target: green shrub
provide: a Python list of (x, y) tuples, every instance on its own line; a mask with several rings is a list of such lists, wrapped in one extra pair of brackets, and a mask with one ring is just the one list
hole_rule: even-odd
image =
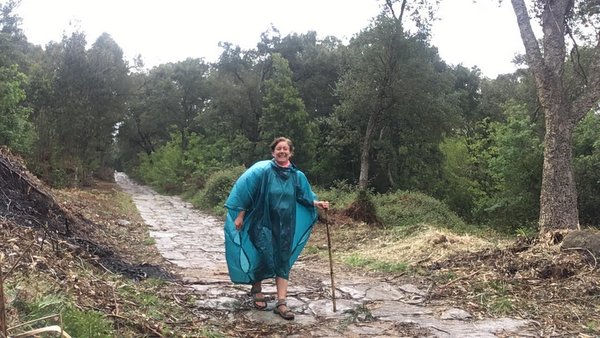
[(150, 155), (142, 153), (139, 156), (140, 164), (137, 168), (134, 176), (139, 178), (145, 183), (151, 186), (159, 192), (169, 194), (178, 194), (182, 191), (183, 179), (185, 176), (185, 172), (183, 164), (183, 155), (179, 146), (176, 142), (169, 142)]
[(317, 195), (320, 200), (325, 200), (330, 201), (332, 208), (337, 209), (346, 209), (356, 200), (359, 190), (357, 186), (350, 184), (345, 181), (335, 181), (330, 188), (325, 190), (315, 186), (312, 186), (312, 188)]
[(418, 192), (413, 192), (399, 191), (394, 193), (373, 195), (373, 201), (377, 208), (377, 214), (386, 227), (413, 227), (421, 224), (425, 224), (457, 230), (463, 230), (467, 227), (462, 219), (449, 209), (447, 205), (434, 198)]
[(204, 210), (221, 211), (217, 213), (220, 213), (223, 211), (222, 207), (229, 194), (232, 187), (235, 182), (246, 169), (242, 166), (237, 166), (232, 168), (226, 169), (216, 172), (209, 176), (204, 187), (192, 200), (192, 204), (196, 207)]

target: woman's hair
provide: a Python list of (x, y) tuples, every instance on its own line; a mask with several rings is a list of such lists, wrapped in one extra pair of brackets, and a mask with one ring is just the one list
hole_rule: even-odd
[(272, 151), (274, 151), (278, 143), (285, 141), (288, 145), (290, 149), (290, 153), (294, 151), (294, 146), (291, 140), (285, 137), (277, 137), (270, 145), (271, 152)]

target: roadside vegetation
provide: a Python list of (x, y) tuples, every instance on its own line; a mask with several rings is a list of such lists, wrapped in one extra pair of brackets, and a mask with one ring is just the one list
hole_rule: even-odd
[[(256, 48), (244, 49), (225, 41), (219, 61), (212, 64), (197, 56), (145, 70), (141, 57), (128, 62), (116, 41), (106, 32), (89, 42), (85, 33), (75, 30), (42, 47), (31, 44), (21, 28), (15, 0), (0, 3), (0, 201), (0, 251), (9, 324), (23, 330), (57, 320), (78, 335), (168, 336), (172, 330), (182, 336), (217, 336), (225, 332), (195, 310), (172, 277), (177, 272), (160, 258), (130, 200), (111, 183), (116, 169), (164, 194), (181, 195), (198, 208), (222, 217), (222, 205), (235, 179), (254, 162), (271, 157), (267, 145), (277, 136), (285, 135), (295, 141), (294, 163), (305, 172), (320, 197), (332, 201), (332, 210), (319, 216), (334, 228), (335, 258), (340, 267), (392, 280), (417, 279), (426, 284), (432, 301), (457, 302), (477, 316), (518, 316), (539, 322), (541, 335), (600, 335), (597, 230), (600, 225), (600, 113), (600, 74), (598, 32), (585, 27), (600, 27), (597, 6), (583, 0), (554, 2), (553, 7), (537, 0), (529, 12), (524, 0), (511, 0), (527, 51), (515, 57), (516, 71), (489, 80), (478, 69), (446, 64), (430, 41), (430, 28), (438, 1), (381, 1), (383, 11), (347, 42), (312, 32), (283, 36), (274, 26), (259, 37)], [(325, 258), (323, 227), (317, 227), (304, 255), (319, 261)], [(544, 19), (541, 41), (531, 34), (530, 19)], [(58, 204), (44, 192), (46, 185), (56, 193)], [(50, 316), (43, 324), (27, 322)]]
[[(357, 274), (400, 284), (415, 283), (428, 291), (428, 300), (466, 309), (476, 317), (507, 317), (531, 319), (539, 323), (541, 336), (560, 334), (600, 334), (598, 271), (594, 254), (585, 250), (564, 250), (534, 243), (534, 237), (508, 235), (494, 230), (468, 226), (442, 203), (424, 194), (403, 192), (386, 195), (371, 194), (380, 224), (374, 225), (353, 219), (348, 213), (358, 192), (348, 185), (340, 184), (334, 189), (317, 189), (321, 197), (337, 201), (329, 212), (323, 213), (301, 258), (327, 267), (328, 255), (325, 222), (330, 228), (336, 274)], [(71, 230), (78, 234), (74, 237), (49, 236), (42, 226), (23, 227), (9, 220), (2, 220), (2, 263), (7, 321), (12, 334), (58, 324), (74, 337), (169, 337), (218, 337), (235, 336), (242, 334), (219, 320), (220, 313), (196, 309), (196, 297), (177, 277), (178, 269), (160, 257), (131, 199), (113, 183), (95, 182), (92, 188), (51, 190), (63, 212), (80, 217), (82, 224), (74, 223)], [(206, 210), (222, 216), (223, 190), (215, 186), (198, 193), (203, 202), (214, 200), (214, 205), (203, 204)], [(213, 181), (228, 186), (233, 182), (219, 179)], [(15, 205), (22, 203), (16, 195), (10, 195)], [(51, 189), (39, 183), (38, 190)], [(232, 172), (230, 180), (238, 174)]]

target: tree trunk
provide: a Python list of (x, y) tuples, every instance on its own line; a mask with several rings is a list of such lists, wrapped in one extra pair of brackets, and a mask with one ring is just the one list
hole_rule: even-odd
[(360, 163), (359, 186), (359, 190), (366, 190), (368, 187), (369, 176), (370, 154), (371, 147), (375, 132), (376, 123), (380, 112), (374, 112), (370, 114), (361, 149)]
[(544, 164), (540, 200), (540, 214), (539, 219), (540, 237), (546, 237), (557, 230), (577, 229), (579, 225), (577, 205), (577, 195), (572, 164), (572, 139), (574, 127), (584, 112), (575, 112), (576, 106), (568, 97), (564, 88), (564, 67), (566, 56), (565, 40), (567, 16), (573, 0), (542, 1), (543, 8), (542, 12), (543, 48), (540, 47), (532, 29), (526, 5), (524, 0), (511, 0), (525, 49), (528, 64), (535, 78), (536, 87), (538, 98), (545, 114)]
[(541, 234), (553, 233), (557, 230), (568, 229), (575, 229), (579, 227), (576, 187), (572, 164), (572, 138), (574, 123), (566, 119), (557, 111), (546, 111), (546, 131), (544, 143), (544, 160), (540, 202), (539, 226)]

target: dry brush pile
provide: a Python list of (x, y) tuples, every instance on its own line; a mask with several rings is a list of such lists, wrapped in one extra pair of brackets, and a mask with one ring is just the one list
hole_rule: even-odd
[[(97, 313), (110, 320), (110, 329), (131, 336), (164, 336), (163, 330), (167, 331), (178, 326), (188, 326), (181, 331), (197, 331), (201, 325), (188, 317), (182, 320), (175, 316), (178, 312), (166, 306), (160, 320), (154, 320), (146, 315), (145, 298), (163, 298), (177, 305), (172, 298), (179, 285), (170, 282), (168, 291), (159, 283), (145, 282), (154, 279), (168, 282), (176, 279), (176, 272), (147, 244), (135, 242), (144, 239), (145, 227), (124, 220), (122, 225), (115, 225), (117, 214), (97, 215), (110, 207), (101, 204), (95, 194), (79, 193), (75, 190), (67, 193), (52, 191), (27, 170), (21, 159), (5, 149), (0, 149), (0, 262), (3, 290), (11, 290), (5, 294), (0, 293), (0, 316), (5, 318), (0, 326), (0, 337), (7, 332), (12, 335), (29, 328), (55, 323), (60, 316), (51, 316), (40, 323), (16, 328), (24, 322), (23, 311), (26, 304), (32, 304), (44, 294), (53, 293), (62, 295), (56, 301), (66, 301), (63, 296), (71, 298), (69, 302), (77, 311)], [(180, 309), (185, 315), (188, 310), (184, 295), (179, 295)], [(104, 202), (111, 203), (115, 196), (108, 196)], [(164, 328), (170, 323), (171, 328)]]

